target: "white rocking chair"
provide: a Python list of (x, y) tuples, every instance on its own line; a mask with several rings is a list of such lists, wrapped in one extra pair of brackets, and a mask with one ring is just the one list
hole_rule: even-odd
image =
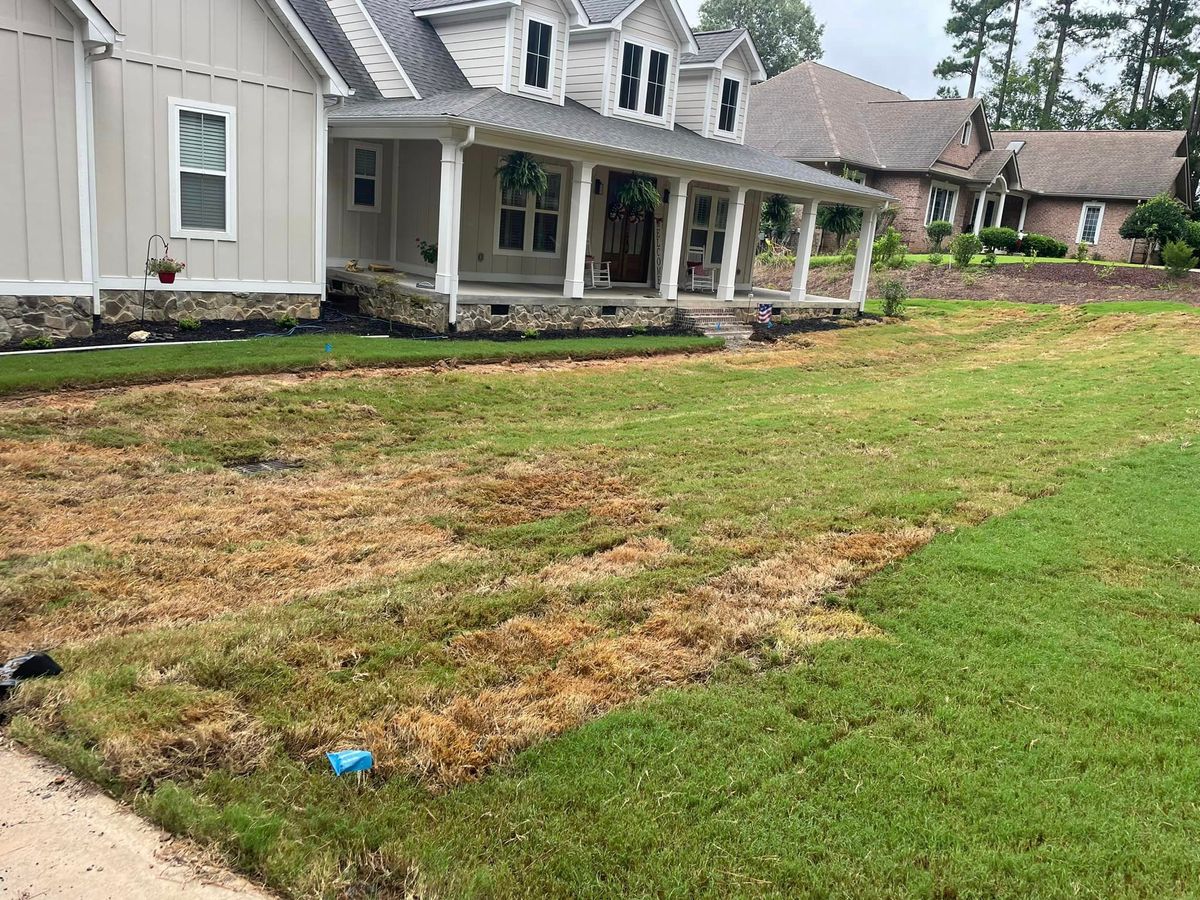
[(591, 288), (603, 290), (611, 289), (612, 285), (611, 274), (611, 265), (610, 261), (597, 262), (593, 260), (587, 260), (587, 270)]
[(689, 276), (689, 290), (693, 292), (701, 292), (714, 293), (716, 289), (715, 280), (716, 269), (712, 268), (706, 269), (703, 264), (704, 254), (703, 248), (689, 248), (687, 256), (687, 264)]

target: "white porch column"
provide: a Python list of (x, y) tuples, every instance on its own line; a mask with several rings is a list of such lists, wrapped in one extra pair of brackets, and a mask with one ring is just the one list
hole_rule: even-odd
[(857, 303), (860, 311), (864, 309), (869, 282), (878, 211), (873, 208), (864, 208), (862, 225), (858, 239), (858, 246), (849, 301)]
[(723, 248), (719, 282), (717, 292), (717, 299), (730, 302), (734, 297), (741, 236), (744, 217), (745, 200), (747, 192), (747, 188), (738, 188), (731, 202), (730, 216), (725, 233), (725, 243)]
[(995, 217), (995, 226), (1000, 228), (1003, 224), (1003, 217), (1006, 203), (1007, 193), (1007, 185), (1001, 191)]
[(584, 295), (584, 275), (590, 215), (590, 204), (592, 193), (592, 178), (594, 163), (577, 161), (573, 165), (571, 205), (567, 237), (566, 270), (563, 295), (566, 299), (581, 299)]
[(985, 189), (980, 192), (975, 211), (973, 233), (977, 236), (979, 235), (983, 226), (983, 217), (986, 204), (987, 190)]
[(668, 189), (670, 193), (668, 204), (666, 225), (664, 229), (663, 263), (660, 286), (660, 295), (665, 300), (674, 301), (678, 299), (679, 278), (682, 261), (684, 228), (690, 179), (680, 177), (669, 179)]
[(435, 281), (435, 288), (438, 293), (449, 295), (451, 312), (450, 321), (455, 322), (458, 287), (459, 263), (457, 254), (461, 204), (461, 180), (462, 155), (459, 142), (451, 139), (442, 139), (440, 174), (438, 242), (438, 254)]
[(814, 199), (803, 199), (803, 212), (799, 231), (796, 254), (796, 260), (790, 292), (790, 301), (802, 301), (806, 299), (811, 256), (816, 227), (818, 202)]
[(1022, 199), (1022, 207), (1017, 230), (1019, 234), (1024, 235), (1026, 217), (1029, 197), (1025, 196), (1020, 199)]

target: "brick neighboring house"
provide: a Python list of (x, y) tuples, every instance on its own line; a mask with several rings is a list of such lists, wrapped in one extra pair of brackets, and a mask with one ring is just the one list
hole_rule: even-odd
[[(912, 248), (926, 248), (925, 224), (938, 218), (952, 222), (957, 233), (1000, 224), (1022, 231), (1048, 234), (1072, 245), (1084, 237), (1108, 258), (1130, 258), (1135, 243), (1121, 239), (1116, 231), (1134, 205), (1165, 190), (1189, 203), (1186, 135), (1182, 132), (992, 132), (980, 99), (913, 100), (901, 93), (815, 62), (805, 62), (753, 88), (747, 142), (777, 155), (819, 166), (837, 174), (851, 168), (857, 181), (898, 198), (894, 224)], [(818, 246), (827, 250), (833, 246), (833, 236), (823, 235)]]
[(1021, 170), (1021, 188), (1029, 197), (1027, 204), (1005, 212), (1003, 224), (1021, 231), (1051, 235), (1075, 247), (1083, 239), (1105, 259), (1140, 262), (1144, 248), (1119, 236), (1119, 228), (1138, 203), (1165, 192), (1191, 205), (1192, 192), (1189, 173), (1187, 134), (1181, 131), (1010, 131), (994, 133), (995, 141), (1016, 148)]

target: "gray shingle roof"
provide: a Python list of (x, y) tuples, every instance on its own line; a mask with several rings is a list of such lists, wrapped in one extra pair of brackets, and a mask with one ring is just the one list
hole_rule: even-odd
[(1017, 154), (1023, 188), (1039, 193), (1101, 199), (1110, 198), (1147, 199), (1165, 191), (1172, 191), (1183, 178), (1186, 159), (1182, 156), (1185, 131), (1011, 131), (993, 133), (996, 146), (1006, 146), (1013, 141), (1026, 142)]
[(681, 60), (683, 64), (696, 63), (708, 63), (715, 62), (726, 50), (747, 32), (742, 28), (734, 28), (708, 32), (693, 32), (699, 52), (695, 54), (685, 54)]
[(747, 142), (791, 159), (815, 161), (841, 160), (853, 165), (900, 170), (923, 170), (932, 167), (951, 139), (980, 102), (973, 99), (939, 100), (912, 100), (901, 93), (814, 62), (805, 62), (753, 88)]
[(438, 36), (431, 23), (415, 18), (411, 9), (412, 0), (363, 0), (364, 5), (411, 81), (423, 97), (444, 91), (450, 91), (468, 88), (469, 83)]
[(878, 166), (879, 162), (863, 117), (864, 107), (871, 101), (907, 100), (905, 95), (814, 62), (805, 62), (752, 88), (747, 143), (791, 159), (812, 160), (844, 160), (852, 164)]
[(324, 0), (290, 0), (293, 7), (345, 80), (355, 91), (357, 97), (364, 99), (380, 99), (380, 95), (373, 81), (363, 66), (358, 56)]
[(978, 99), (948, 99), (944, 100), (914, 100), (870, 102), (861, 107), (862, 120), (880, 167), (896, 170), (925, 170), (934, 164), (980, 103)]
[(886, 194), (859, 186), (837, 176), (750, 147), (705, 138), (679, 125), (670, 130), (604, 116), (570, 99), (562, 106), (506, 93), (490, 88), (451, 92), (419, 101), (403, 100), (352, 101), (331, 112), (331, 121), (381, 118), (410, 119), (444, 117), (460, 119), (464, 124), (491, 126), (584, 145), (646, 155), (775, 180), (791, 182), (797, 191), (807, 187), (837, 192), (850, 200), (857, 197), (869, 203), (890, 199)]
[(591, 23), (595, 24), (611, 22), (636, 0), (580, 0)]

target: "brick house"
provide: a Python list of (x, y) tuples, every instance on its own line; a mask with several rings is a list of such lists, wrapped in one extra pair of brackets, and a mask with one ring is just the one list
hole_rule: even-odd
[[(1185, 132), (992, 132), (981, 99), (913, 100), (901, 93), (814, 62), (805, 62), (753, 88), (747, 142), (786, 158), (820, 166), (898, 198), (893, 224), (912, 248), (926, 248), (925, 225), (940, 218), (952, 222), (957, 233), (1002, 224), (1022, 232), (1046, 233), (1074, 247), (1083, 240), (1109, 259), (1131, 259), (1135, 243), (1119, 238), (1118, 229), (1134, 205), (1164, 191), (1191, 201)], [(819, 247), (830, 250), (834, 238), (823, 234)]]

